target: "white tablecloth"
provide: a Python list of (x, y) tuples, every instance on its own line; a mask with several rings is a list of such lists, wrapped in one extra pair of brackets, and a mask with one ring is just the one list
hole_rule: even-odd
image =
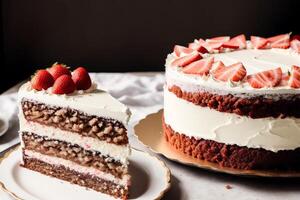
[[(171, 189), (163, 199), (204, 199), (210, 200), (221, 199), (225, 200), (229, 199), (248, 200), (279, 200), (283, 199), (288, 200), (300, 200), (300, 179), (290, 180), (258, 179), (237, 177), (210, 172), (196, 168), (182, 165), (168, 160), (161, 156), (158, 156), (164, 161), (171, 170), (172, 176), (172, 185)], [(105, 89), (125, 104), (129, 106), (133, 114), (130, 122), (129, 137), (131, 145), (136, 148), (148, 151), (144, 146), (139, 143), (133, 135), (132, 127), (141, 119), (150, 113), (155, 112), (162, 108), (163, 100), (163, 91), (164, 77), (162, 73), (125, 73), (121, 74), (113, 73), (99, 73), (92, 74), (92, 78), (99, 84), (99, 86)], [(4, 136), (0, 137), (0, 152), (12, 145), (18, 142), (18, 136), (17, 108), (16, 104), (17, 90), (17, 85), (8, 92), (0, 96), (0, 110), (1, 114), (9, 119), (10, 123), (10, 129)], [(11, 198), (3, 192), (0, 191), (0, 200), (11, 200)], [(233, 189), (227, 189), (225, 185), (230, 185)]]

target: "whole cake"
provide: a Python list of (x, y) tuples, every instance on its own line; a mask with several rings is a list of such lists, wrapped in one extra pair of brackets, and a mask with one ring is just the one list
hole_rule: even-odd
[(267, 38), (252, 36), (249, 41), (243, 34), (232, 38), (225, 36), (208, 39), (197, 39), (187, 47), (176, 45), (173, 52), (166, 58), (166, 84), (164, 94), (164, 105), (163, 126), (165, 138), (170, 145), (186, 155), (200, 160), (216, 164), (220, 166), (238, 169), (295, 170), (300, 168), (300, 55), (300, 39), (299, 35), (284, 34)]
[(119, 102), (106, 92), (96, 88), (96, 84), (92, 83), (89, 74), (83, 67), (79, 67), (71, 73), (64, 65), (55, 63), (51, 68), (43, 70), (38, 70), (30, 82), (25, 83), (19, 90), (19, 111), (20, 133), (22, 152), (22, 166), (29, 169), (107, 194), (119, 199), (127, 199), (130, 182), (130, 176), (128, 172), (128, 157), (130, 154), (130, 149), (128, 141), (126, 125), (130, 115), (128, 108)]

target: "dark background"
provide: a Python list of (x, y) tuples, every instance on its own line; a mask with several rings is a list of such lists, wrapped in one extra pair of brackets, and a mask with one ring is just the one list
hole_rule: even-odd
[(206, 38), (219, 35), (236, 35), (244, 32), (247, 36), (253, 35), (266, 36), (289, 32), (300, 33), (300, 0), (240, 0), (230, 1), (202, 0), (186, 1), (164, 0), (56, 0), (1, 0), (1, 77), (0, 92), (28, 77), (38, 68), (44, 68), (57, 61), (73, 66), (84, 65), (91, 71), (107, 72), (147, 71), (162, 71), (165, 57), (172, 49), (175, 44), (186, 44), (196, 38)]

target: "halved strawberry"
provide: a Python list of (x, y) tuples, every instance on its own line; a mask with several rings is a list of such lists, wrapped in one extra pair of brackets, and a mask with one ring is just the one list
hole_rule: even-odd
[(226, 67), (223, 65), (219, 65), (212, 73), (213, 77), (217, 80), (226, 82), (227, 81), (237, 82), (242, 80), (246, 75), (246, 70), (242, 63), (238, 62), (239, 63), (236, 63)]
[(291, 39), (292, 40), (299, 40), (300, 42), (300, 34), (296, 34), (298, 35), (293, 35)]
[(298, 53), (300, 53), (300, 41), (295, 39), (291, 41), (290, 44), (291, 48), (294, 50)]
[(224, 63), (222, 61), (218, 61), (214, 63), (213, 66), (213, 70), (217, 70), (216, 69), (225, 67)]
[(228, 36), (217, 36), (219, 37), (210, 38), (209, 41), (224, 42), (226, 42), (230, 40), (230, 37)]
[(189, 48), (183, 47), (185, 46), (175, 45), (174, 50), (175, 54), (179, 57), (183, 54), (189, 54), (193, 52), (194, 50)]
[(288, 80), (289, 82), (290, 77), (289, 73), (283, 73), (282, 76), (279, 86), (287, 86), (288, 84)]
[(196, 42), (190, 43), (188, 47), (191, 49), (195, 50), (201, 53), (208, 53), (208, 50), (206, 48), (205, 49), (203, 45), (205, 42), (204, 40), (200, 39), (199, 42)]
[(203, 45), (204, 49), (205, 48), (210, 52), (212, 52), (214, 50), (218, 50), (223, 46), (221, 45), (225, 42), (221, 41), (207, 39)]
[(250, 37), (253, 48), (258, 49), (262, 49), (266, 47), (268, 43), (268, 40), (265, 38), (256, 36), (252, 36)]
[(239, 35), (233, 38), (226, 42), (224, 42), (222, 46), (225, 48), (227, 48), (238, 49), (238, 48), (242, 49), (246, 48), (246, 38), (244, 34), (240, 34), (242, 35)]
[(292, 66), (291, 75), (289, 80), (288, 85), (293, 88), (300, 88), (300, 67), (296, 66)]
[(269, 70), (265, 71), (250, 75), (247, 76), (247, 81), (253, 88), (274, 87), (281, 83), (282, 76), (282, 72), (281, 68), (275, 68), (277, 69)]
[(188, 65), (183, 68), (183, 72), (187, 74), (195, 74), (203, 76), (208, 74), (212, 66), (214, 61), (214, 57), (209, 57), (211, 58), (203, 59), (199, 60), (192, 63)]
[(198, 52), (194, 52), (194, 53), (178, 58), (171, 63), (171, 66), (177, 66), (184, 67), (189, 64), (193, 62), (201, 59), (202, 57)]
[(269, 41), (272, 48), (281, 48), (285, 49), (289, 47), (290, 45), (290, 34), (280, 34), (282, 35), (272, 36), (274, 37), (269, 37), (267, 40)]

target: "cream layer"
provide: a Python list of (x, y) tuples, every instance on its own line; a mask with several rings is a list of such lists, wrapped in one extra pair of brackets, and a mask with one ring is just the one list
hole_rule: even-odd
[(300, 119), (288, 117), (289, 118), (265, 118), (253, 119), (245, 116), (241, 116), (231, 113), (220, 112), (206, 107), (202, 107), (177, 97), (176, 95), (170, 92), (165, 87), (164, 96), (164, 116), (166, 124), (170, 125), (174, 131), (199, 139), (201, 138), (231, 145), (245, 146), (251, 148), (261, 148), (275, 152), (282, 150), (292, 150), (300, 147)]
[(19, 116), (20, 128), (20, 132), (31, 132), (36, 134), (40, 136), (45, 136), (51, 139), (63, 141), (73, 144), (76, 144), (83, 148), (87, 150), (96, 151), (100, 152), (102, 155), (111, 157), (119, 161), (124, 164), (128, 164), (128, 157), (131, 151), (129, 145), (118, 145), (99, 140), (91, 137), (82, 136), (77, 133), (66, 131), (53, 127), (42, 125), (35, 122), (27, 121), (22, 113), (20, 113)]
[(117, 178), (110, 174), (99, 170), (92, 167), (85, 167), (71, 161), (56, 157), (46, 155), (30, 150), (26, 150), (25, 148), (24, 153), (28, 158), (31, 158), (36, 159), (55, 166), (63, 166), (71, 170), (84, 174), (88, 174), (96, 177), (102, 179), (113, 182), (114, 183), (120, 185), (127, 186), (129, 183), (130, 176), (128, 175), (124, 175), (121, 179)]

